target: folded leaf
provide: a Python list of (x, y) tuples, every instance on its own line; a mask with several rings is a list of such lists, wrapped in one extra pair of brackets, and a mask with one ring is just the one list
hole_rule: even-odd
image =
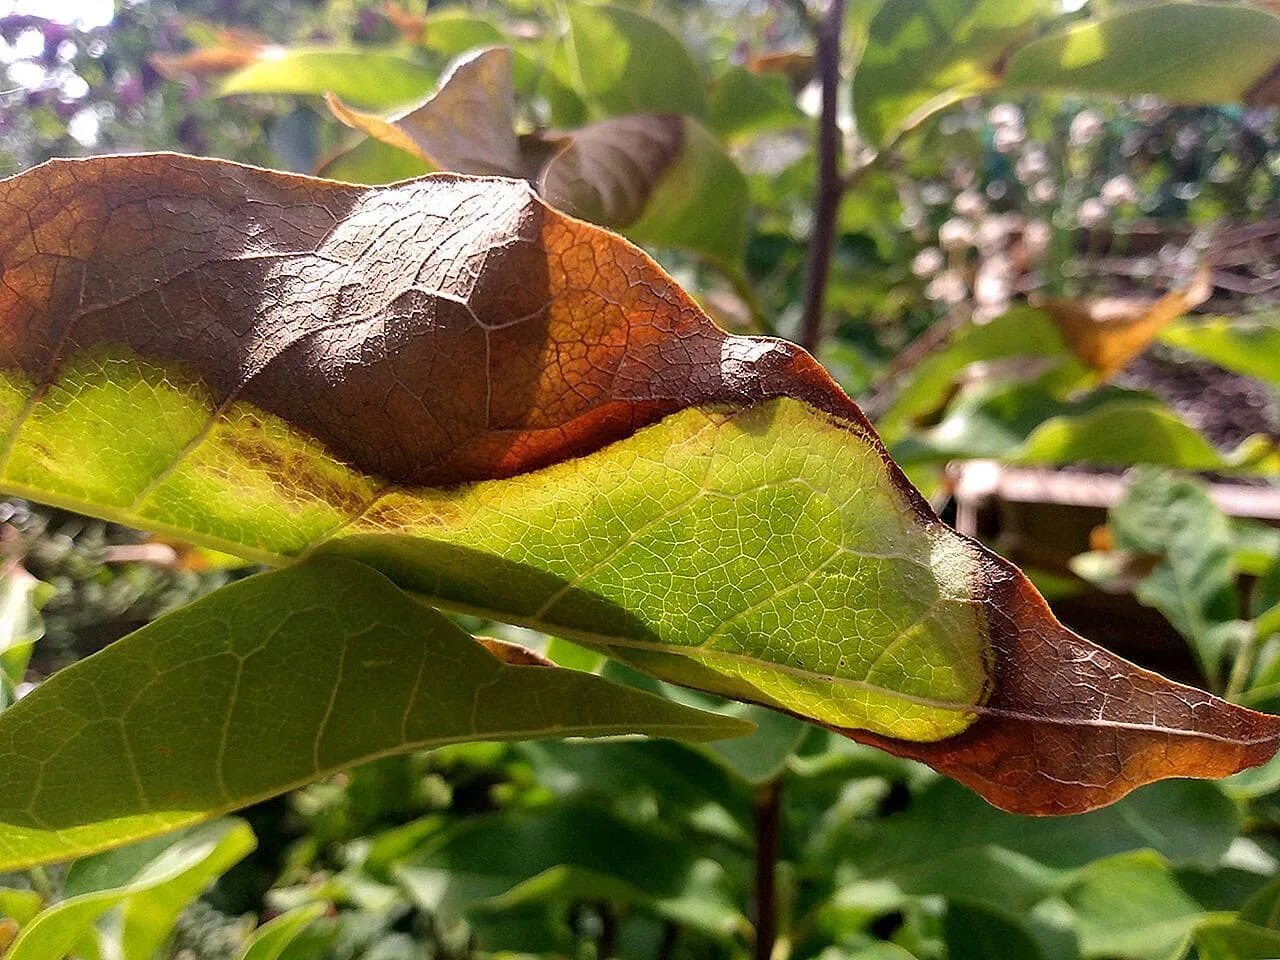
[(1008, 809), (1054, 814), (1092, 808), (1160, 776), (1220, 776), (1267, 759), (1277, 750), (1278, 722), (1138, 669), (1064, 629), (1020, 571), (945, 527), (895, 466), (864, 416), (808, 354), (784, 341), (734, 337), (721, 332), (656, 264), (622, 239), (543, 206), (522, 183), (445, 176), (374, 191), (192, 158), (145, 155), (52, 163), (0, 184), (0, 350), (3, 489), (282, 565), (316, 550), (355, 556), (437, 603), (573, 638), (664, 679), (790, 712), (944, 770)]
[(698, 740), (742, 734), (750, 725), (616, 685), (589, 674), (543, 666), (512, 666), (495, 657), (435, 612), (408, 597), (378, 574), (348, 560), (317, 558), (228, 586), (141, 629), (96, 655), (56, 674), (0, 717), (0, 870), (67, 858), (201, 821), (374, 757), (468, 740), (504, 740), (546, 736), (604, 736), (638, 733)]

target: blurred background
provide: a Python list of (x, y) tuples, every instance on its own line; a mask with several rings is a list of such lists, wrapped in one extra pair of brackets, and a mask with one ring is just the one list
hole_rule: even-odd
[[(595, 216), (648, 248), (725, 328), (792, 338), (812, 349), (867, 412), (902, 467), (948, 521), (1022, 565), (1070, 627), (1139, 663), (1261, 710), (1280, 710), (1280, 15), (1275, 3), (1159, 4), (1136, 0), (852, 0), (840, 16), (835, 81), (824, 98), (817, 37), (833, 18), (805, 0), (653, 0), (610, 7), (542, 0), (379, 4), (360, 0), (0, 0), (0, 174), (11, 175), (51, 157), (168, 149), (376, 185), (418, 175), (442, 165), (388, 144), (337, 111), (391, 119), (430, 95), (458, 57), (501, 44), (512, 48), (516, 121), (521, 133), (577, 131), (642, 112), (685, 117), (688, 176), (650, 182), (637, 216)], [(1100, 812), (1055, 822), (1004, 815), (936, 773), (763, 710), (728, 707), (761, 724), (755, 736), (706, 748), (665, 741), (470, 745), (380, 761), (243, 812), (258, 845), (230, 870), (191, 890), (160, 957), (199, 960), (245, 957), (408, 960), (513, 954), (550, 957), (1107, 960), (1280, 958), (1280, 764), (1217, 783), (1163, 782)], [(254, 572), (233, 559), (13, 499), (0, 504), (0, 709), (54, 671), (219, 585)], [(78, 893), (74, 869), (0, 877), (0, 948), (31, 915)], [(469, 619), (464, 626), (535, 646), (565, 666), (654, 687), (572, 644)], [(82, 937), (81, 960), (140, 960), (108, 915)], [(135, 865), (163, 854), (167, 839), (124, 857)], [(820, 137), (824, 99), (836, 133)]]

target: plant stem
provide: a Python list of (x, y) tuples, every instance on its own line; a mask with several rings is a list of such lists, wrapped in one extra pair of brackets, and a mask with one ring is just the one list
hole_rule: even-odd
[(815, 70), (820, 82), (821, 102), (817, 142), (818, 175), (804, 304), (799, 343), (815, 354), (822, 340), (826, 288), (836, 236), (836, 218), (846, 183), (840, 172), (841, 135), (838, 120), (838, 106), (840, 83), (840, 38), (845, 9), (845, 0), (829, 0), (829, 6), (819, 25), (815, 55)]
[(1251, 629), (1250, 635), (1235, 659), (1223, 696), (1226, 700), (1239, 703), (1240, 696), (1245, 692), (1254, 669), (1262, 639), (1257, 629)]
[(776, 887), (776, 869), (778, 857), (781, 808), (781, 778), (777, 776), (761, 785), (757, 791), (755, 801), (756, 860), (755, 865), (755, 960), (771, 960), (777, 935), (778, 909)]

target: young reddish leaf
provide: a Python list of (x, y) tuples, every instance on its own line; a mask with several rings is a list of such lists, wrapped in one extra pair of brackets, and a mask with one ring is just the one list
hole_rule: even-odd
[(675, 682), (788, 711), (946, 771), (1009, 810), (1057, 814), (1090, 809), (1160, 776), (1218, 777), (1268, 759), (1280, 744), (1280, 722), (1142, 671), (1063, 628), (1020, 571), (945, 527), (894, 464), (863, 415), (807, 353), (784, 341), (727, 336), (652, 260), (620, 238), (555, 212), (518, 182), (436, 176), (383, 189), (367, 189), (192, 158), (160, 155), (52, 163), (0, 184), (0, 424), (7, 424), (0, 487), (281, 565), (317, 549), (357, 557), (438, 604), (563, 634)]

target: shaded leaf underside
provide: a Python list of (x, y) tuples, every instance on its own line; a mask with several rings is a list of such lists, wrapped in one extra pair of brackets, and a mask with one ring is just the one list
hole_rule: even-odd
[(0, 735), (0, 870), (69, 858), (136, 838), (182, 827), (305, 784), (318, 777), (379, 756), (470, 740), (507, 740), (551, 736), (611, 736), (636, 733), (696, 740), (742, 735), (748, 723), (702, 712), (580, 672), (506, 663), (376, 572), (349, 560), (325, 556), (235, 583), (137, 631), (94, 656), (61, 671), (5, 713)]
[(1162, 776), (1220, 776), (1267, 759), (1276, 750), (1276, 721), (1140, 670), (1068, 632), (1018, 570), (942, 525), (893, 463), (863, 415), (807, 353), (783, 341), (734, 337), (721, 332), (653, 261), (618, 237), (554, 212), (517, 182), (438, 175), (384, 189), (366, 189), (191, 158), (155, 155), (52, 163), (0, 184), (0, 422), (6, 429), (0, 483), (9, 492), (176, 534), (278, 565), (319, 550), (357, 558), (438, 604), (578, 639), (665, 679), (786, 710), (951, 773), (1002, 807), (1036, 813), (1079, 812)]

